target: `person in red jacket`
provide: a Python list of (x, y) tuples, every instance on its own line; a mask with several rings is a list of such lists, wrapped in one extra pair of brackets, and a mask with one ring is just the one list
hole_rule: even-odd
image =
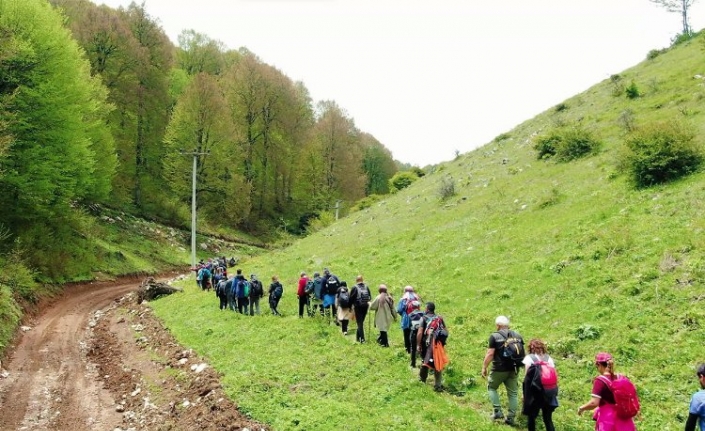
[(301, 272), (300, 277), (298, 284), (297, 294), (299, 301), (299, 317), (303, 319), (304, 312), (304, 308), (307, 303), (307, 297), (308, 295), (306, 291), (306, 285), (308, 281), (308, 278), (305, 272)]

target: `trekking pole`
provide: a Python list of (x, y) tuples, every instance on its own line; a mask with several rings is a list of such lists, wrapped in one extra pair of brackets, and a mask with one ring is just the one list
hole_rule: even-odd
[(368, 317), (367, 315), (368, 321), (368, 331), (367, 335), (370, 336), (371, 334), (371, 321), (372, 317), (371, 314), (372, 314), (370, 309), (369, 308), (369, 304), (367, 305), (368, 309)]

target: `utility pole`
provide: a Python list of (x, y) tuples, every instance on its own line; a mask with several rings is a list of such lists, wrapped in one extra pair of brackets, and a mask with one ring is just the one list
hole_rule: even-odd
[(339, 218), (339, 212), (341, 200), (337, 200), (335, 206), (335, 220), (337, 221)]
[(192, 179), (192, 209), (191, 232), (191, 259), (192, 267), (196, 268), (196, 226), (197, 222), (196, 217), (196, 199), (197, 167), (198, 156), (209, 154), (206, 152), (199, 152), (195, 150), (191, 152), (181, 152), (182, 155), (188, 155), (193, 156)]

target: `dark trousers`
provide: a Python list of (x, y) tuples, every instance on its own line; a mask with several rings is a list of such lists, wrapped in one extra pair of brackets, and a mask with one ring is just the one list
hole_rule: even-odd
[(404, 339), (405, 349), (407, 353), (411, 353), (411, 348), (412, 340), (410, 339), (411, 335), (411, 329), (409, 328), (404, 328), (403, 331)]
[(241, 314), (248, 314), (248, 311), (249, 299), (246, 297), (242, 298), (237, 298), (237, 302), (238, 312)]
[(220, 301), (220, 310), (224, 310), (228, 308), (228, 305), (227, 296), (223, 294), (224, 295), (218, 295), (218, 297)]
[(367, 315), (368, 309), (367, 305), (363, 307), (355, 307), (354, 310), (356, 318), (357, 329), (356, 336), (356, 341), (365, 342), (364, 323)]
[(343, 320), (341, 320), (342, 330), (343, 333), (347, 333), (348, 330), (349, 320), (345, 319)]
[(305, 295), (298, 297), (299, 305), (299, 317), (303, 317), (304, 315), (304, 310), (307, 304), (307, 296)]
[(415, 368), (416, 366), (417, 348), (418, 345), (416, 341), (417, 333), (419, 329), (417, 328), (418, 329), (410, 330), (409, 339), (409, 340), (411, 344), (411, 352), (410, 350), (411, 358), (411, 367)]
[(280, 315), (280, 314), (277, 309), (279, 301), (279, 299), (275, 298), (270, 298), (269, 303), (272, 314), (276, 315)]
[[(549, 406), (542, 406), (540, 409), (545, 427), (546, 431), (555, 431), (554, 425), (552, 421), (552, 415), (554, 408)], [(536, 431), (536, 420), (538, 416), (539, 410), (533, 410), (528, 416), (528, 421), (527, 425), (528, 427), (528, 431)]]
[[(442, 373), (434, 369), (434, 390), (442, 390)], [(421, 381), (425, 383), (427, 379), (430, 368), (422, 364), (419, 376)]]

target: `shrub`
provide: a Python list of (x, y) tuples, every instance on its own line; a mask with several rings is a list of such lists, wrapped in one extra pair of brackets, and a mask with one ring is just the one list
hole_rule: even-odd
[(535, 140), (534, 148), (537, 152), (538, 159), (549, 158), (555, 156), (557, 161), (562, 162), (566, 162), (592, 154), (598, 151), (601, 144), (597, 138), (589, 131), (581, 127), (562, 127), (551, 130), (548, 134), (537, 137)]
[(401, 190), (411, 185), (415, 181), (420, 177), (416, 173), (409, 171), (404, 171), (402, 172), (398, 172), (389, 180), (390, 190), (394, 192)]
[(635, 99), (640, 97), (642, 95), (638, 87), (634, 81), (631, 81), (630, 85), (625, 89), (625, 93), (628, 99)]
[(678, 121), (671, 121), (651, 124), (636, 130), (626, 138), (624, 150), (620, 162), (621, 169), (627, 172), (637, 187), (647, 187), (676, 179), (694, 172), (698, 169), (703, 160), (703, 152), (695, 142), (695, 133), (691, 127)]
[(600, 338), (602, 330), (599, 327), (588, 324), (583, 324), (578, 327), (574, 332), (574, 334), (578, 340), (591, 340)]
[(647, 54), (647, 58), (648, 60), (652, 60), (659, 56), (667, 51), (667, 49), (651, 49)]
[(383, 195), (374, 194), (365, 197), (356, 202), (356, 203), (351, 209), (353, 212), (362, 210), (371, 207), (374, 203), (378, 202), (383, 199)]
[(441, 181), (438, 192), (441, 200), (445, 200), (448, 199), (456, 194), (455, 187), (456, 181), (451, 177), (443, 177)]
[(557, 112), (561, 112), (568, 109), (568, 105), (565, 103), (559, 103), (559, 104), (555, 106), (554, 110)]
[(631, 132), (635, 130), (636, 125), (635, 118), (633, 111), (629, 109), (622, 111), (617, 121), (622, 128), (627, 132)]
[(498, 143), (505, 140), (509, 139), (512, 136), (510, 135), (512, 134), (504, 132), (506, 133), (501, 133), (501, 134), (496, 136), (493, 140), (493, 142)]

